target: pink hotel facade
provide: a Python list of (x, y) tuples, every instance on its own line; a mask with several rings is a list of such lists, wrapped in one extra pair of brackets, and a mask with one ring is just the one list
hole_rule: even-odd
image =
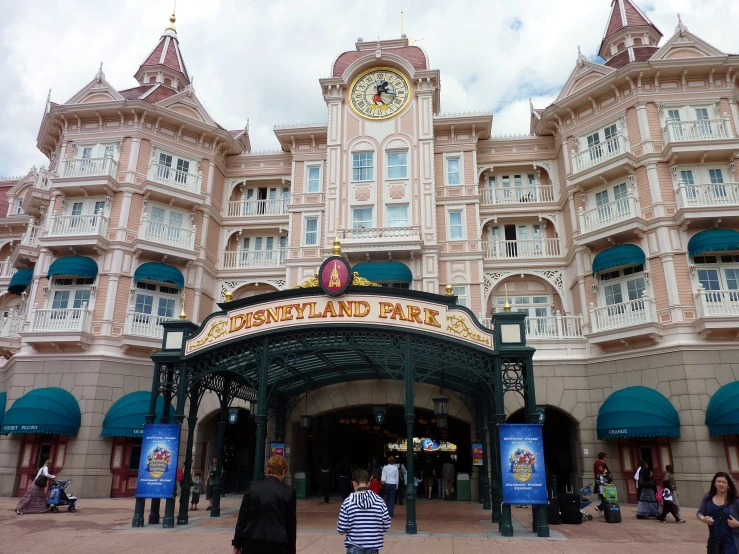
[[(360, 273), (384, 284), (443, 294), (448, 283), (459, 300), (485, 320), (509, 298), (514, 308), (528, 311), (527, 342), (534, 347), (538, 403), (566, 417), (564, 465), (574, 479), (588, 482), (595, 453), (606, 451), (624, 497), (634, 498), (633, 475), (637, 459), (648, 458), (659, 475), (670, 462), (679, 474), (682, 503), (695, 503), (717, 469), (739, 474), (736, 382), (739, 378), (739, 120), (737, 85), (739, 57), (721, 52), (680, 25), (668, 40), (630, 0), (613, 0), (599, 54), (606, 63), (593, 63), (580, 55), (561, 93), (549, 107), (531, 110), (528, 136), (495, 137), (492, 113), (442, 114), (439, 70), (433, 69), (424, 51), (405, 39), (363, 42), (334, 59), (329, 76), (320, 80), (329, 118), (322, 123), (274, 126), (281, 150), (252, 153), (247, 129), (229, 131), (215, 123), (193, 91), (173, 21), (134, 75), (138, 86), (116, 91), (101, 72), (65, 103), (46, 102), (36, 145), (49, 159), (49, 166), (3, 182), (0, 262), (0, 350), (5, 359), (0, 371), (0, 391), (5, 392), (5, 421), (22, 419), (29, 407), (52, 413), (57, 432), (4, 428), (0, 443), (0, 495), (24, 494), (40, 456), (53, 458), (55, 471), (77, 480), (81, 496), (130, 496), (136, 475), (127, 468), (138, 439), (104, 431), (130, 394), (151, 389), (151, 355), (161, 345), (160, 321), (181, 315), (200, 323), (231, 293), (233, 299), (296, 286), (313, 275), (338, 234), (344, 254)], [(381, 120), (369, 119), (351, 93), (365, 74), (408, 82), (409, 94)], [(314, 414), (353, 404), (336, 386), (312, 393)], [(196, 464), (201, 464), (210, 437), (205, 422), (197, 434)], [(200, 416), (206, 423), (219, 404), (205, 399)], [(72, 395), (78, 414), (56, 396), (60, 389)], [(474, 418), (460, 403), (454, 416), (471, 424)], [(509, 414), (521, 408), (510, 397)]]

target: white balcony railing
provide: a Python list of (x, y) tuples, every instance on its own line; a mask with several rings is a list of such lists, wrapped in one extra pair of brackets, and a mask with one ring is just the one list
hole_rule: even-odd
[(185, 228), (150, 220), (145, 213), (140, 227), (139, 238), (148, 241), (189, 250), (194, 250), (195, 246), (195, 240), (196, 226), (189, 228)]
[(232, 217), (265, 216), (282, 215), (288, 214), (288, 199), (277, 199), (273, 200), (257, 200), (229, 201), (227, 207), (227, 216)]
[(654, 322), (656, 319), (654, 308), (654, 300), (644, 295), (639, 299), (601, 307), (595, 307), (591, 302), (590, 307), (590, 316), (592, 331), (596, 332), (626, 328), (631, 326)]
[(597, 144), (590, 147), (581, 152), (572, 151), (571, 154), (573, 172), (574, 174), (616, 157), (629, 151), (628, 140), (625, 135), (620, 133), (601, 143)]
[(150, 166), (149, 173), (149, 180), (168, 185), (183, 190), (194, 193), (200, 193), (201, 189), (202, 173), (194, 174), (160, 164), (155, 163)]
[(639, 215), (638, 200), (630, 190), (627, 196), (618, 200), (587, 210), (579, 209), (580, 231), (581, 234), (607, 227), (612, 224), (634, 218)]
[(31, 219), (28, 224), (27, 228), (23, 235), (21, 239), (21, 244), (27, 246), (34, 246), (38, 245), (41, 227), (40, 225), (36, 225), (34, 220)]
[(110, 156), (106, 157), (74, 159), (66, 159), (64, 162), (64, 177), (101, 176), (116, 176), (118, 163)]
[(3, 317), (0, 321), (0, 337), (7, 338), (14, 338), (19, 337), (22, 329), (25, 316), (25, 314), (21, 313), (14, 309), (10, 309), (8, 316)]
[(13, 276), (17, 271), (17, 269), (13, 268), (11, 264), (9, 259), (5, 259), (7, 260), (0, 261), (0, 278), (8, 278)]
[[(535, 317), (527, 317), (525, 320), (526, 339), (539, 340), (580, 339), (583, 337), (583, 328), (582, 315), (572, 316), (564, 316), (558, 311), (555, 316)], [(492, 318), (480, 318), (481, 323), (487, 327), (492, 328)]]
[(732, 182), (711, 184), (687, 184), (680, 182), (675, 192), (678, 205), (678, 208), (700, 207), (739, 206), (739, 183)]
[(88, 309), (87, 302), (84, 302), (81, 308), (55, 309), (37, 309), (35, 305), (32, 309), (30, 329), (33, 331), (68, 331), (89, 332), (92, 319), (92, 310)]
[(284, 266), (287, 248), (282, 248), (273, 250), (247, 250), (223, 251), (223, 269), (258, 268), (271, 268)]
[(171, 320), (173, 318), (129, 311), (126, 317), (125, 334), (137, 336), (161, 339), (163, 336), (163, 331), (162, 322)]
[(706, 290), (699, 284), (698, 291), (695, 295), (696, 299), (697, 312), (698, 318), (730, 316), (739, 316), (739, 290)]
[(482, 205), (492, 205), (530, 203), (555, 202), (554, 185), (541, 185), (537, 183), (531, 185), (523, 186), (501, 187), (486, 187), (481, 192), (481, 201)]
[(95, 235), (106, 236), (108, 223), (108, 218), (100, 213), (93, 215), (70, 215), (64, 216), (52, 215), (47, 236), (53, 237), (64, 236), (72, 236)]
[(663, 130), (664, 136), (667, 143), (694, 141), (715, 140), (719, 139), (732, 138), (731, 126), (728, 119), (728, 114), (722, 119), (701, 120), (687, 121), (667, 121)]
[(560, 241), (558, 238), (537, 238), (539, 239), (516, 240), (495, 240), (484, 243), (485, 259), (538, 258), (544, 258), (561, 256)]
[(339, 231), (340, 237), (347, 240), (358, 240), (389, 239), (404, 238), (411, 239), (415, 238), (420, 239), (420, 226), (409, 226), (407, 227), (366, 228), (360, 229), (345, 229)]

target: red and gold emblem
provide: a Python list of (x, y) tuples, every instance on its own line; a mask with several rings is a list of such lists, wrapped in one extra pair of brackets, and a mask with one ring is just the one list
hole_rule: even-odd
[(333, 256), (325, 259), (319, 270), (318, 277), (319, 285), (326, 294), (332, 296), (338, 296), (343, 294), (351, 283), (352, 277), (351, 268), (348, 262), (340, 256)]

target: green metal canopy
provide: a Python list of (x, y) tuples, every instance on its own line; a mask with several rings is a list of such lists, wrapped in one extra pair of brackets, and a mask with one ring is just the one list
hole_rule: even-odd
[(597, 435), (600, 440), (623, 438), (654, 437), (680, 437), (680, 423), (678, 413), (667, 398), (655, 390), (640, 386), (634, 386), (617, 391), (611, 394), (602, 405), (599, 411), (597, 421)]
[(592, 266), (593, 274), (610, 268), (630, 265), (645, 264), (645, 255), (641, 248), (632, 244), (623, 244), (605, 250), (596, 255), (593, 261)]
[(357, 272), (359, 276), (375, 282), (381, 281), (390, 282), (398, 282), (411, 283), (413, 279), (411, 270), (408, 266), (400, 262), (394, 261), (386, 261), (382, 262), (363, 262), (353, 266), (352, 271)]
[(4, 417), (6, 403), (7, 397), (7, 393), (3, 392), (4, 393), (0, 393), (0, 426), (1, 428)]
[(155, 281), (171, 283), (179, 287), (184, 287), (184, 278), (182, 274), (177, 268), (167, 264), (152, 262), (147, 262), (138, 267), (134, 274), (134, 281), (138, 281), (146, 279)]
[(6, 414), (0, 428), (0, 434), (25, 434), (30, 433), (76, 435), (81, 423), (81, 414), (78, 402), (70, 392), (60, 388), (41, 388), (33, 390), (16, 400)]
[(33, 268), (25, 268), (17, 271), (11, 278), (8, 288), (8, 292), (15, 295), (21, 295), (32, 281), (34, 270)]
[(691, 257), (707, 252), (715, 252), (731, 250), (739, 250), (739, 232), (731, 229), (713, 229), (699, 232), (691, 237), (688, 244), (688, 250)]
[(730, 434), (739, 434), (739, 381), (735, 381), (720, 388), (712, 397), (708, 405), (705, 418), (705, 424), (709, 427), (710, 435), (714, 436)]
[[(115, 402), (109, 410), (104, 420), (100, 437), (142, 437), (145, 420), (150, 405), (151, 392), (140, 391), (127, 394)], [(164, 408), (164, 400), (162, 396), (158, 396), (156, 404), (156, 417), (162, 417)]]
[(88, 257), (80, 256), (71, 256), (60, 258), (54, 261), (49, 268), (47, 279), (55, 275), (74, 276), (95, 279), (98, 273), (98, 265), (94, 260)]

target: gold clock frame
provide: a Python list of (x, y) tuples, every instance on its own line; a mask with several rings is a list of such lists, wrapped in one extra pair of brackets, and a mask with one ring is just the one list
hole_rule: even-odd
[[(405, 74), (396, 68), (388, 66), (377, 66), (365, 70), (352, 80), (351, 84), (348, 90), (348, 103), (354, 113), (369, 121), (382, 121), (390, 119), (398, 115), (406, 109), (410, 102), (412, 90), (412, 86)], [(390, 71), (399, 76), (405, 82), (408, 93), (403, 104), (394, 112), (384, 117), (377, 117), (375, 118), (369, 117), (355, 107), (352, 92), (356, 84), (367, 75), (379, 71)]]

